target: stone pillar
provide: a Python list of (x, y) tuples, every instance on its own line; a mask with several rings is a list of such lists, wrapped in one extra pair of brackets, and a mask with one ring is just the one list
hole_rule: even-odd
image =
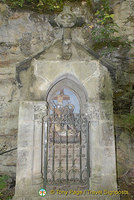
[(17, 145), (18, 151), (17, 165), (16, 178), (16, 182), (15, 195), (14, 199), (18, 199), (24, 197), (30, 198), (31, 194), (31, 193), (36, 195), (34, 196), (38, 196), (38, 190), (43, 187), (42, 166), (42, 160), (43, 144), (42, 137), (43, 139), (42, 121), (44, 116), (46, 116), (46, 103), (45, 101), (43, 102), (23, 102), (20, 104), (19, 119), (18, 143), (18, 147)]
[(42, 131), (43, 125), (43, 119), (46, 115), (47, 106), (46, 102), (36, 102), (38, 103), (34, 103), (34, 145), (33, 168), (33, 184), (34, 186), (43, 185), (42, 170), (43, 162), (42, 164), (43, 158), (43, 129)]
[(32, 102), (22, 102), (20, 103), (19, 116), (19, 123), (18, 136), (17, 153), (18, 157), (17, 158), (16, 180), (15, 196), (23, 196), (24, 194), (27, 195), (31, 189), (32, 181), (32, 173), (33, 153), (33, 142), (34, 122), (34, 107)]
[[(97, 78), (98, 83), (99, 83), (97, 88), (96, 86), (96, 99), (92, 99), (92, 95), (86, 106), (86, 112), (90, 122), (89, 139), (89, 143), (90, 149), (89, 147), (90, 159), (90, 170), (91, 174), (90, 179), (90, 190), (103, 191), (106, 195), (106, 192), (111, 191), (117, 191), (116, 170), (115, 144), (114, 131), (113, 112), (112, 91), (112, 87), (111, 80), (110, 78), (107, 70), (103, 68), (101, 68), (99, 75)], [(119, 195), (115, 195), (113, 199), (120, 199)], [(105, 198), (109, 199), (112, 198), (107, 195), (106, 196), (108, 196)]]

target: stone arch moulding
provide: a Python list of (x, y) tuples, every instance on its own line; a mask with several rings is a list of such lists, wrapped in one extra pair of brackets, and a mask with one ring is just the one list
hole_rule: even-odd
[(48, 103), (54, 93), (59, 90), (63, 88), (67, 88), (73, 91), (77, 97), (79, 101), (81, 109), (81, 112), (84, 112), (84, 108), (86, 104), (88, 101), (88, 96), (87, 92), (85, 88), (81, 83), (74, 75), (67, 73), (57, 78), (48, 89), (46, 96), (46, 100)]

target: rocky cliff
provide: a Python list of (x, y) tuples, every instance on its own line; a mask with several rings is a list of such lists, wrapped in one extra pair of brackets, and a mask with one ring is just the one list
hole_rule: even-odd
[[(18, 124), (19, 102), (23, 100), (33, 100), (32, 90), (32, 81), (34, 78), (32, 75), (31, 60), (37, 57), (57, 39), (61, 39), (62, 35), (62, 30), (58, 27), (52, 27), (49, 22), (50, 14), (38, 14), (32, 11), (16, 10), (10, 9), (7, 5), (0, 3), (0, 154), (0, 174), (6, 174), (14, 176), (16, 168), (16, 154), (17, 140)], [(120, 46), (112, 52), (106, 53), (108, 54), (104, 56), (111, 61), (116, 66), (116, 80), (113, 80), (114, 101), (114, 109), (115, 131), (117, 154), (117, 162), (119, 185), (124, 185), (120, 187), (132, 186), (130, 188), (134, 186), (134, 162), (133, 153), (134, 131), (134, 2), (131, 0), (113, 1), (112, 6), (114, 13), (114, 21), (118, 26), (119, 32), (116, 34), (132, 43), (130, 48), (124, 48)], [(73, 12), (78, 16), (83, 16), (86, 22), (83, 26), (73, 30), (72, 35), (73, 39), (84, 45), (88, 46), (92, 49), (91, 27), (89, 26), (92, 17), (84, 2), (83, 4), (73, 7)], [(132, 192), (128, 198), (132, 198)], [(101, 49), (97, 51), (101, 53)], [(10, 151), (4, 154), (2, 154), (7, 151)]]

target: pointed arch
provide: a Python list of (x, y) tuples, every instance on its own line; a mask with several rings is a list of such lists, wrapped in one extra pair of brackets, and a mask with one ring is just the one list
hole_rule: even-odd
[(52, 99), (53, 94), (54, 94), (58, 91), (64, 89), (62, 88), (67, 88), (73, 92), (77, 97), (80, 105), (81, 111), (82, 112), (84, 112), (84, 107), (88, 100), (88, 96), (86, 91), (84, 87), (76, 77), (71, 74), (67, 73), (68, 74), (65, 74), (57, 78), (49, 88), (47, 92), (46, 99), (46, 100), (49, 104), (50, 99)]

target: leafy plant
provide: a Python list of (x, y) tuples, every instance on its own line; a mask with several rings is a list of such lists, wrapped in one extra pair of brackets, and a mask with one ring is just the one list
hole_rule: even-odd
[(58, 10), (62, 8), (63, 4), (63, 0), (3, 0), (3, 2), (8, 4), (11, 8), (26, 8), (39, 11), (39, 12), (43, 11), (42, 12), (45, 10)]
[[(11, 8), (22, 8), (26, 9), (25, 8), (38, 11), (38, 12), (51, 11), (61, 11), (63, 7), (63, 5), (67, 3), (68, 2), (74, 2), (83, 1), (81, 0), (3, 0), (3, 2), (8, 4)], [(92, 0), (86, 0), (89, 5), (91, 5)]]
[(100, 49), (104, 46), (106, 51), (106, 48), (110, 50), (110, 51), (115, 50), (116, 47), (123, 46), (127, 46), (131, 45), (129, 43), (125, 41), (125, 42), (118, 36), (114, 33), (118, 33), (118, 28), (119, 28), (117, 24), (113, 22), (114, 15), (113, 12), (112, 7), (111, 9), (110, 4), (109, 0), (102, 0), (100, 4), (99, 2), (96, 6), (96, 10), (94, 16), (95, 20), (95, 24), (92, 29), (91, 34), (92, 32), (92, 38), (94, 42), (94, 46), (93, 44), (94, 50)]
[(95, 38), (95, 41), (99, 43), (100, 42), (102, 42), (107, 44), (107, 42), (115, 40), (116, 42), (119, 38), (120, 37), (115, 37), (114, 34), (116, 32), (118, 32), (115, 27), (115, 24), (110, 23), (112, 24), (107, 24), (104, 26), (105, 25), (100, 25), (96, 27), (92, 30), (92, 35), (94, 40)]

